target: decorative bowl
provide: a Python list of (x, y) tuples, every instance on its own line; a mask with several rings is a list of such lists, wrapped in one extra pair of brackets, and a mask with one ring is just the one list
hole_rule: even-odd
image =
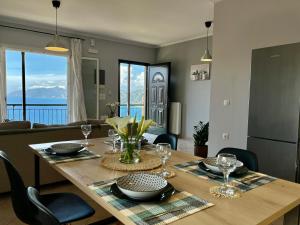
[(168, 184), (166, 180), (162, 177), (158, 175), (149, 173), (133, 173), (126, 176), (121, 177), (117, 179), (116, 183), (118, 187), (123, 193), (131, 198), (140, 200), (144, 199), (148, 199), (153, 197), (161, 193), (167, 185)]
[(81, 150), (85, 147), (81, 144), (77, 143), (60, 143), (58, 144), (54, 144), (50, 146), (51, 150), (57, 153), (62, 154), (70, 154)]
[[(217, 157), (209, 157), (202, 160), (202, 161), (208, 169), (212, 170), (213, 171), (218, 173), (222, 173), (222, 172), (219, 168), (217, 164)], [(238, 160), (236, 161), (237, 163), (236, 167), (238, 168), (243, 166), (243, 163), (240, 161)]]

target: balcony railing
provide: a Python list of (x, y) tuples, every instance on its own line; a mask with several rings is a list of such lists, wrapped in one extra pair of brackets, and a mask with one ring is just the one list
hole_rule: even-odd
[(26, 118), (23, 118), (23, 105), (21, 104), (7, 104), (7, 116), (9, 120), (28, 120), (32, 122), (30, 123), (41, 123), (50, 125), (53, 124), (66, 124), (68, 120), (68, 112), (67, 105), (65, 104), (26, 104)]
[[(130, 114), (132, 117), (136, 115), (137, 116), (137, 120), (141, 120), (142, 116), (143, 114), (144, 116), (144, 107), (146, 107), (142, 104), (130, 104)], [(128, 105), (126, 104), (120, 104), (120, 115), (121, 117), (129, 115), (128, 114)]]

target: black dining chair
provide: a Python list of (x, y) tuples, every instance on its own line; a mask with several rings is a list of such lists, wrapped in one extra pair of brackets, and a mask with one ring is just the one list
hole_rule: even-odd
[(157, 136), (153, 143), (153, 144), (162, 143), (168, 143), (170, 144), (172, 149), (175, 150), (177, 150), (177, 146), (178, 138), (176, 135), (170, 134), (161, 134)]
[(95, 212), (85, 201), (78, 196), (70, 193), (57, 193), (41, 195), (33, 188), (29, 187), (27, 190), (20, 175), (8, 158), (5, 152), (0, 151), (0, 159), (2, 159), (7, 172), (10, 183), (11, 191), (11, 198), (14, 211), (17, 217), (24, 223), (32, 225), (51, 225), (66, 224), (92, 216)]
[(220, 150), (217, 154), (218, 155), (221, 153), (227, 153), (236, 155), (237, 160), (241, 161), (248, 169), (257, 172), (258, 170), (258, 160), (256, 154), (250, 151), (242, 149), (228, 147)]

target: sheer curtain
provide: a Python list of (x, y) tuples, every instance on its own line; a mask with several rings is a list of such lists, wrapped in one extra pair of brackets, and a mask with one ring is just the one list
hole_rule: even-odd
[(71, 43), (70, 62), (68, 77), (68, 106), (69, 118), (69, 122), (73, 122), (85, 120), (87, 119), (85, 104), (84, 99), (84, 95), (82, 82), (81, 63), (82, 51), (81, 40), (79, 39), (71, 39)]
[(5, 48), (1, 47), (0, 48), (0, 122), (1, 122), (6, 119), (6, 67), (5, 58), (6, 60), (5, 53)]

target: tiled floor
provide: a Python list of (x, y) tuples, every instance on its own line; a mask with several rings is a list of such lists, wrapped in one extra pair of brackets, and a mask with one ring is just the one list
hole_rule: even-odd
[[(94, 216), (81, 221), (72, 223), (72, 225), (86, 225), (91, 224), (95, 225), (99, 223), (96, 223), (96, 222), (108, 217), (110, 217), (110, 214), (95, 203), (85, 195), (78, 189), (73, 185), (68, 183), (59, 183), (61, 184), (56, 184), (52, 185), (42, 188), (42, 193), (65, 192), (70, 192), (75, 193), (79, 195), (84, 199), (94, 208), (96, 212)], [(20, 222), (16, 217), (13, 211), (11, 203), (9, 194), (1, 194), (0, 197), (0, 225), (22, 225), (25, 223)], [(115, 224), (117, 223), (112, 223)]]

